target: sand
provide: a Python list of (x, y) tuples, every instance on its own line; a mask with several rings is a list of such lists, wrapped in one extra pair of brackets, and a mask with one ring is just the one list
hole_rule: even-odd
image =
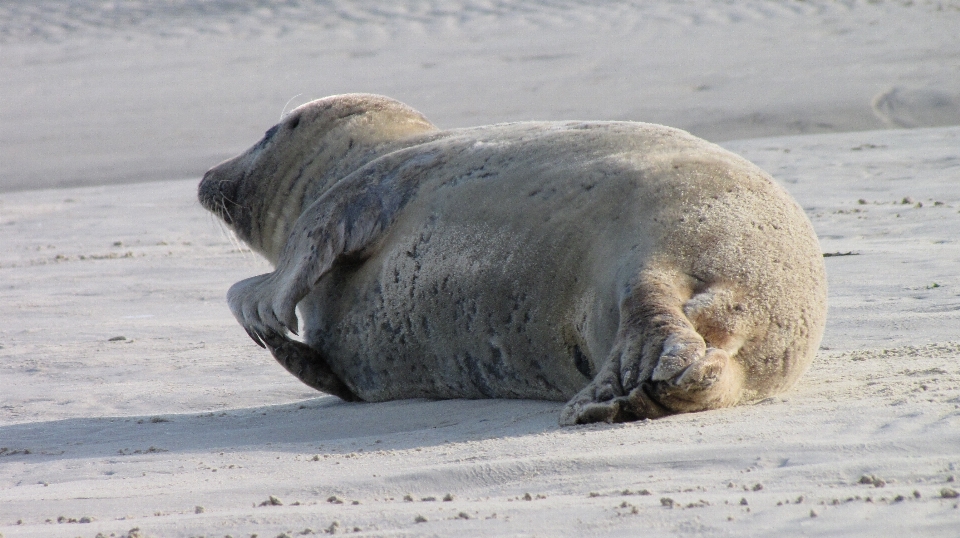
[(416, 107), (443, 128), (522, 120), (637, 120), (672, 125), (716, 141), (776, 135), (960, 124), (960, 0), (862, 1), (747, 0), (739, 2), (696, 0), (609, 3), (584, 0), (397, 0), (292, 0), (281, 2), (242, 0), (170, 0), (107, 2), (96, 0), (0, 0), (0, 190), (192, 178), (251, 144), (290, 107), (327, 95), (359, 91), (385, 94)]
[[(386, 9), (373, 2), (261, 3), (118, 2), (112, 11), (92, 2), (0, 3), (0, 321), (0, 532), (4, 537), (187, 536), (308, 536), (332, 531), (363, 536), (745, 536), (956, 536), (960, 523), (960, 386), (960, 127), (918, 127), (949, 124), (960, 73), (960, 13), (953, 3), (679, 2), (598, 7), (586, 2), (405, 2)], [(378, 91), (410, 102), (444, 127), (537, 118), (637, 119), (675, 124), (716, 140), (767, 169), (796, 197), (813, 222), (827, 257), (831, 308), (823, 344), (811, 370), (792, 391), (755, 405), (628, 424), (558, 428), (559, 403), (499, 400), (349, 404), (304, 387), (250, 341), (225, 306), (224, 293), (234, 281), (269, 270), (267, 263), (232, 241), (194, 199), (202, 170), (254, 141), (298, 92), (301, 100), (341, 91)], [(646, 70), (647, 78), (617, 70), (629, 62)]]

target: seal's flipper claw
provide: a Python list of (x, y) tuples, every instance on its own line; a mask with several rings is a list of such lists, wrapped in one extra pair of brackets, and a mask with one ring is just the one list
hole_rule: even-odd
[(266, 349), (266, 346), (259, 336), (255, 332), (250, 329), (245, 328), (245, 330), (252, 340), (258, 345), (262, 348)]
[(298, 326), (296, 324), (292, 325), (277, 318), (282, 327), (294, 335), (299, 336), (298, 330)]

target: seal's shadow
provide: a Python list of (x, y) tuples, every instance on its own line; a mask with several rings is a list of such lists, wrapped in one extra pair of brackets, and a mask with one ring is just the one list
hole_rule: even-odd
[(0, 457), (26, 458), (30, 460), (101, 457), (144, 454), (268, 450), (310, 453), (400, 449), (431, 446), (449, 442), (530, 435), (557, 429), (562, 402), (522, 400), (407, 400), (379, 403), (348, 403), (330, 396), (323, 396), (298, 403), (188, 414), (115, 417), (74, 418), (45, 422), (0, 426)]

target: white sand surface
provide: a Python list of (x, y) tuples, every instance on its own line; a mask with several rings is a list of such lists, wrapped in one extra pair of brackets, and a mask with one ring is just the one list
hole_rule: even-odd
[(331, 94), (358, 91), (386, 94), (413, 106), (446, 128), (516, 120), (606, 119), (649, 121), (683, 128), (714, 141), (785, 134), (960, 124), (960, 0), (695, 0), (596, 2), (589, 0), (295, 0), (124, 0), (0, 0), (0, 190), (196, 177), (217, 161), (239, 152), (278, 119), (288, 101), (291, 106)]
[[(195, 180), (9, 193), (0, 197), (0, 232), (5, 249), (0, 260), (0, 363), (3, 388), (0, 430), (0, 532), (7, 536), (120, 536), (137, 527), (149, 536), (275, 536), (328, 529), (332, 524), (370, 536), (469, 535), (724, 535), (955, 536), (960, 525), (958, 500), (941, 497), (960, 475), (960, 266), (960, 127), (758, 139), (726, 144), (772, 171), (808, 210), (827, 253), (853, 253), (827, 258), (831, 310), (822, 350), (797, 389), (757, 405), (621, 425), (558, 428), (559, 403), (522, 401), (406, 401), (378, 404), (348, 404), (305, 387), (254, 345), (232, 319), (221, 297), (233, 281), (268, 269), (264, 263), (237, 248), (194, 200)], [(877, 476), (884, 487), (858, 483), (864, 475)], [(56, 523), (61, 518), (92, 518), (91, 524)], [(283, 506), (258, 506), (273, 494)]]
[[(10, 537), (181, 536), (311, 536), (333, 531), (364, 536), (959, 536), (960, 440), (960, 127), (848, 131), (960, 123), (960, 8), (952, 2), (691, 1), (596, 4), (584, 1), (377, 2), (136, 1), (0, 2), (0, 535)], [(633, 119), (670, 123), (719, 141), (770, 171), (806, 209), (829, 256), (830, 310), (826, 334), (815, 364), (794, 390), (756, 405), (620, 425), (558, 428), (559, 403), (497, 400), (349, 404), (306, 388), (251, 342), (227, 310), (223, 294), (234, 281), (269, 270), (267, 264), (232, 241), (194, 199), (199, 172), (251, 143), (291, 104), (341, 91), (375, 91), (405, 100), (445, 127), (521, 119)], [(134, 183), (41, 190), (36, 187), (119, 183)]]

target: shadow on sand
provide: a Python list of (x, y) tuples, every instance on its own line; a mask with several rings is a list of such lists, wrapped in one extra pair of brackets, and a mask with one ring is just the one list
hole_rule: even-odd
[(194, 452), (264, 450), (317, 453), (353, 451), (358, 446), (374, 445), (379, 450), (402, 449), (430, 446), (447, 442), (530, 435), (558, 429), (557, 420), (562, 403), (524, 400), (408, 400), (380, 403), (348, 403), (331, 396), (322, 396), (298, 403), (188, 414), (116, 417), (73, 418), (46, 422), (26, 423), (0, 427), (0, 457), (7, 461), (11, 458), (37, 459), (88, 458), (167, 452), (185, 453)]

